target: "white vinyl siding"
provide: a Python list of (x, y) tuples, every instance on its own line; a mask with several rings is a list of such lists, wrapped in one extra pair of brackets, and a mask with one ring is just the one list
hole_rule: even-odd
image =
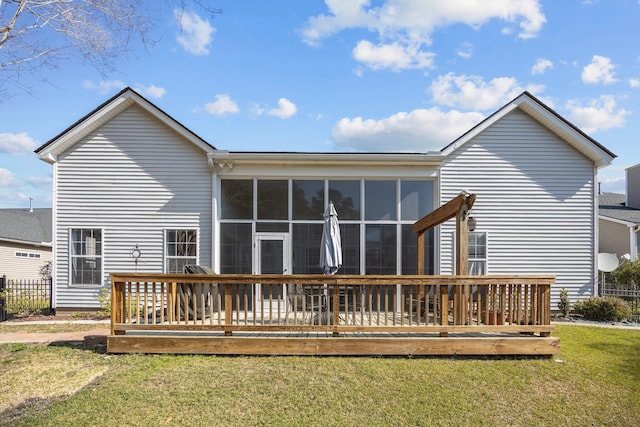
[[(518, 110), (514, 110), (480, 133), (450, 155), (441, 167), (441, 205), (465, 190), (478, 195), (471, 214), (477, 219), (477, 228), (490, 233), (491, 239), (488, 263), (491, 267), (491, 274), (552, 274), (558, 277), (551, 296), (555, 302), (560, 288), (568, 288), (571, 299), (587, 296), (593, 291), (594, 281), (594, 168), (593, 163), (530, 117)], [(441, 226), (441, 274), (451, 274), (453, 270), (453, 233), (456, 221), (451, 220)]]
[[(205, 153), (137, 106), (132, 106), (113, 118), (59, 157), (57, 165), (56, 200), (56, 308), (90, 308), (99, 306), (96, 300), (97, 290), (69, 286), (69, 261), (68, 228), (102, 228), (104, 247), (103, 254), (104, 286), (109, 285), (109, 273), (123, 271), (164, 272), (164, 229), (198, 229), (200, 242), (199, 263), (209, 265), (211, 257), (211, 174)], [(137, 263), (130, 253), (137, 244), (142, 254)]]

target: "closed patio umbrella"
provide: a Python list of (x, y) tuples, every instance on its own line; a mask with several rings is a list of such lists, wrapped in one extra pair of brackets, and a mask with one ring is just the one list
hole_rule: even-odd
[(320, 260), (320, 266), (325, 274), (334, 274), (342, 267), (342, 250), (340, 232), (337, 213), (332, 202), (330, 202), (324, 214), (324, 223), (321, 243)]
[[(319, 264), (324, 274), (331, 275), (336, 274), (338, 270), (342, 267), (342, 247), (341, 243), (340, 230), (337, 213), (332, 202), (330, 202), (324, 214), (324, 222), (321, 243), (320, 260)], [(321, 323), (328, 324), (332, 322), (331, 310), (327, 310), (326, 303), (323, 303), (322, 311), (323, 313)], [(325, 286), (325, 293), (328, 291)], [(322, 299), (326, 301), (326, 296)]]

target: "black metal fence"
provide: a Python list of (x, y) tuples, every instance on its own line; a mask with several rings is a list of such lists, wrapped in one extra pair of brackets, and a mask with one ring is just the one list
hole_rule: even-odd
[(4, 321), (11, 316), (19, 316), (33, 314), (41, 314), (48, 315), (52, 314), (52, 283), (51, 279), (41, 280), (8, 280), (6, 276), (0, 276), (0, 321)]
[(626, 285), (605, 283), (602, 290), (602, 296), (608, 296), (617, 297), (627, 301), (631, 310), (631, 317), (629, 320), (640, 322), (640, 288), (636, 285)]

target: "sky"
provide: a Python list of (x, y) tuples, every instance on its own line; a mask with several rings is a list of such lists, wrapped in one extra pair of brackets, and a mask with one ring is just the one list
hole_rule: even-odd
[(74, 56), (38, 77), (22, 73), (18, 86), (9, 87), (11, 93), (0, 101), (0, 208), (50, 207), (52, 202), (52, 166), (38, 159), (33, 151), (128, 85), (219, 150), (240, 151), (361, 152), (426, 152), (439, 150), (524, 91), (528, 91), (619, 157), (598, 172), (602, 191), (625, 193), (624, 170), (640, 162), (640, 28), (640, 0), (377, 0), (278, 0), (214, 0), (207, 2), (222, 12), (212, 16), (199, 9), (188, 9), (179, 14), (169, 8), (155, 10), (155, 0), (146, 2), (154, 14), (153, 45), (139, 49), (132, 55), (115, 59), (116, 71), (106, 76)]

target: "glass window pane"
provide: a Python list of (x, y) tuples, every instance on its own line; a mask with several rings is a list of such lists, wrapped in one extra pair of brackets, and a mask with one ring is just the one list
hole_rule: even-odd
[(293, 220), (300, 220), (309, 219), (316, 220), (321, 220), (323, 215), (324, 207), (324, 181), (320, 180), (294, 180), (292, 188)]
[(365, 220), (396, 220), (396, 181), (365, 181)]
[(102, 244), (101, 239), (102, 234), (100, 229), (72, 229), (70, 233), (72, 242), (71, 247), (71, 272), (70, 276), (71, 284), (90, 285), (98, 285), (102, 284), (101, 269)]
[(433, 210), (433, 181), (401, 181), (401, 220), (418, 220)]
[[(416, 263), (417, 235), (413, 230), (411, 224), (402, 224), (402, 270), (401, 274), (406, 275), (410, 275), (417, 274)], [(424, 265), (424, 270), (425, 274), (434, 274), (434, 262), (435, 258), (434, 251), (434, 230), (432, 229), (425, 232), (424, 245), (424, 252), (425, 256)]]
[(486, 232), (469, 232), (468, 239), (468, 253), (469, 259), (486, 259)]
[(220, 225), (221, 233), (221, 273), (226, 274), (251, 274), (252, 270), (252, 228), (251, 224), (241, 223), (223, 223)]
[(333, 202), (338, 216), (339, 220), (360, 220), (361, 218), (360, 214), (361, 210), (360, 205), (360, 181), (354, 180), (337, 181), (329, 181), (329, 200)]
[(288, 181), (284, 180), (258, 180), (257, 203), (258, 219), (277, 219), (284, 220), (288, 219)]
[(343, 253), (343, 267), (339, 270), (338, 274), (361, 274), (360, 269), (360, 224), (340, 224), (341, 238)]
[(366, 225), (366, 231), (365, 266), (366, 270), (365, 274), (371, 275), (382, 274), (392, 275), (397, 273), (397, 264), (396, 260), (397, 246), (397, 240), (396, 225), (389, 224), (383, 225)]
[(320, 223), (310, 223), (306, 224), (293, 224), (292, 228), (293, 230), (292, 240), (293, 250), (293, 274), (321, 274), (322, 271), (319, 266), (320, 249), (323, 225)]
[(289, 232), (289, 222), (256, 222), (256, 232)]
[(253, 219), (253, 180), (221, 180), (221, 217), (224, 219)]

